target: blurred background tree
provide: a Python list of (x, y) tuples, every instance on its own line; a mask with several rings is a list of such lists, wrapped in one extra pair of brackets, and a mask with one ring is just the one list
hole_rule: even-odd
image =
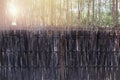
[[(7, 14), (3, 16), (8, 16), (9, 12), (7, 9), (7, 3), (12, 3), (12, 5), (17, 5), (18, 14), (16, 20), (17, 24), (19, 25), (34, 26), (38, 27), (39, 26), (79, 26), (83, 27), (96, 26), (110, 26), (110, 27), (114, 26), (118, 26), (120, 23), (120, 0), (10, 0), (12, 1), (5, 0), (1, 0), (0, 3), (0, 8), (2, 13), (4, 9), (6, 13), (7, 11)], [(7, 17), (4, 21), (6, 21), (6, 25), (7, 24), (7, 20), (14, 20), (9, 18), (11, 17)], [(1, 14), (1, 18), (0, 20), (4, 20), (3, 19)]]

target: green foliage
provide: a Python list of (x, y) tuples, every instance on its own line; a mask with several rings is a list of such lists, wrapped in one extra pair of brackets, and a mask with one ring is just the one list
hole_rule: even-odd
[(112, 26), (113, 25), (113, 21), (111, 15), (108, 13), (104, 13), (102, 17), (103, 18), (101, 23), (102, 23), (103, 26), (107, 25), (108, 26)]

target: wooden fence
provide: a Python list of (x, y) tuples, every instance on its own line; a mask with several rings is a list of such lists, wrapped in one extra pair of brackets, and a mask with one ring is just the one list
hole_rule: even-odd
[(55, 30), (57, 31), (51, 30), (41, 30), (33, 32), (34, 31), (18, 30), (0, 31), (0, 80), (119, 80), (120, 78), (120, 35), (119, 30), (84, 30), (80, 29), (82, 30), (73, 30), (65, 31)]

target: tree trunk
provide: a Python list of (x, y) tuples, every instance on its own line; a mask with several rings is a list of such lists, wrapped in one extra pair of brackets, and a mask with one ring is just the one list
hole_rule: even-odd
[(90, 22), (90, 0), (88, 0), (87, 4), (88, 2), (88, 7), (87, 18), (87, 26), (89, 26)]
[(118, 0), (112, 0), (112, 11), (113, 23), (116, 28), (118, 25)]
[(116, 7), (115, 11), (116, 10), (115, 12), (116, 16), (115, 15), (116, 22), (115, 23), (117, 27), (118, 25), (118, 0), (116, 0), (116, 4), (115, 9)]
[(69, 2), (70, 1), (66, 0), (66, 5), (67, 3), (66, 8), (67, 6), (66, 15), (66, 24), (68, 27), (69, 23)]
[(95, 25), (94, 23), (95, 19), (94, 21), (95, 14), (94, 16), (95, 11), (94, 7), (95, 9), (95, 0), (93, 0), (92, 12), (93, 12), (92, 22), (93, 26)]
[(78, 0), (78, 26), (80, 26), (80, 1)]
[(101, 0), (99, 0), (98, 6), (99, 5), (98, 10), (99, 20), (98, 18), (99, 24), (100, 27), (101, 23)]

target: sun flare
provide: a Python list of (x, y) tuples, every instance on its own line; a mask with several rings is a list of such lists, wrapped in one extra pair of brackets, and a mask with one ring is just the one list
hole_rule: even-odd
[(8, 8), (9, 8), (9, 13), (13, 16), (17, 16), (18, 12), (18, 10), (16, 6), (12, 4), (10, 4)]

